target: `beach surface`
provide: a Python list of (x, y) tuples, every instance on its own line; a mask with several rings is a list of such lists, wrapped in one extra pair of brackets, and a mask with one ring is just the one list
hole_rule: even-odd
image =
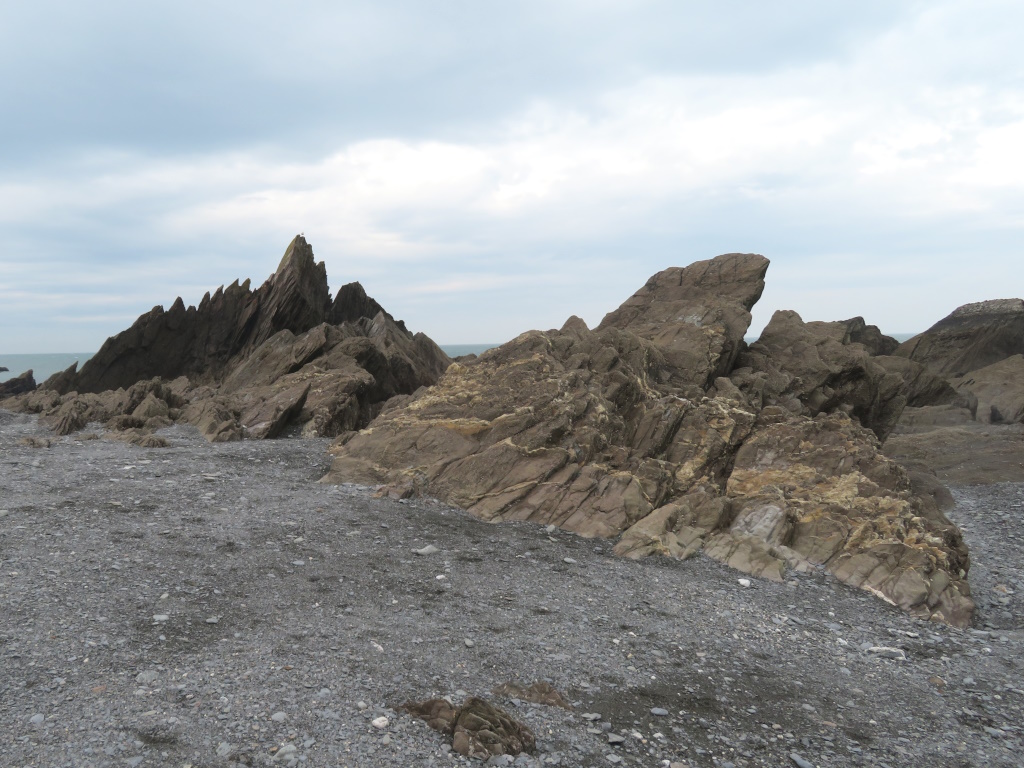
[[(106, 438), (99, 429), (56, 439), (32, 417), (0, 411), (0, 654), (0, 725), (8, 763), (35, 766), (258, 765), (392, 766), (480, 764), (453, 753), (448, 739), (399, 709), (403, 703), (446, 695), (459, 705), (467, 695), (481, 695), (533, 729), (538, 752), (516, 758), (514, 765), (855, 766), (1019, 766), (1024, 737), (1022, 566), (1024, 484), (956, 486), (953, 519), (963, 526), (972, 557), (971, 581), (979, 607), (974, 627), (965, 631), (912, 619), (887, 603), (821, 574), (795, 575), (781, 585), (749, 578), (709, 559), (628, 561), (611, 556), (611, 543), (529, 524), (489, 524), (434, 501), (374, 499), (371, 487), (318, 485), (330, 462), (325, 438), (208, 444), (191, 426), (163, 429), (169, 448), (144, 449)], [(542, 705), (491, 691), (509, 681), (524, 685), (546, 680), (571, 703), (572, 710)]]

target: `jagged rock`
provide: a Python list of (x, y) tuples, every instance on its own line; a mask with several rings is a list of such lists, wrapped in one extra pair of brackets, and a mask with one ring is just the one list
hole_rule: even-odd
[[(210, 441), (276, 437), (293, 424), (307, 436), (335, 436), (367, 425), (388, 399), (434, 383), (451, 361), (425, 334), (413, 334), (354, 283), (343, 286), (332, 304), (324, 264), (315, 262), (311, 248), (300, 235), (291, 242), (275, 273), (255, 292), (237, 281), (187, 310), (179, 297), (166, 313), (160, 306), (139, 318), (129, 329), (113, 337), (78, 371), (77, 363), (47, 380), (43, 394), (18, 397), (9, 407), (50, 417), (70, 399), (76, 399), (85, 420), (107, 423), (116, 430), (143, 428), (150, 431), (180, 419), (196, 425)], [(81, 420), (61, 421), (67, 429)]]
[(7, 372), (10, 370), (7, 367), (1, 366), (0, 366), (0, 373)]
[(247, 388), (238, 399), (241, 412), (240, 421), (244, 435), (254, 438), (272, 438), (278, 436), (284, 429), (301, 411), (309, 391), (309, 385), (283, 388), (274, 387), (258, 388)]
[(358, 282), (354, 282), (342, 286), (339, 290), (329, 313), (329, 322), (334, 325), (338, 325), (348, 322), (357, 322), (363, 318), (374, 318), (381, 313), (401, 327), (403, 331), (406, 330), (403, 322), (397, 321), (377, 302), (367, 295), (362, 285)]
[(516, 755), (535, 751), (536, 741), (532, 731), (525, 725), (515, 720), (507, 713), (479, 697), (468, 697), (460, 708), (455, 708), (445, 699), (434, 699), (423, 702), (406, 704), (401, 709), (416, 717), (424, 720), (434, 729), (451, 736), (453, 748), (458, 754), (468, 757), (483, 760), (502, 755)]
[(257, 291), (250, 291), (248, 279), (240, 285), (237, 281), (204, 297), (199, 306), (186, 308), (180, 298), (166, 312), (159, 306), (141, 317), (128, 329), (107, 340), (98, 352), (83, 365), (80, 370), (47, 385), (60, 391), (97, 392), (129, 387), (139, 380), (157, 377), (171, 379), (184, 375), (200, 380), (214, 380), (231, 361), (244, 356), (276, 333), (286, 329), (299, 334), (324, 321), (331, 305), (324, 263), (314, 263), (311, 246), (298, 235), (288, 247), (275, 273)]
[(84, 428), (88, 422), (85, 403), (77, 399), (72, 399), (62, 404), (54, 413), (42, 419), (57, 435), (62, 436), (70, 434)]
[(4, 382), (0, 382), (0, 400), (30, 392), (36, 389), (36, 383), (33, 374), (31, 369), (15, 377)]
[(132, 410), (131, 415), (135, 418), (144, 421), (156, 416), (167, 417), (170, 409), (168, 404), (150, 391), (143, 400), (137, 407)]
[[(884, 432), (902, 406), (903, 378), (875, 364), (862, 344), (835, 339), (835, 327), (809, 329), (793, 314), (776, 323), (780, 362), (769, 359), (773, 334), (752, 355), (763, 359), (759, 390), (749, 386), (752, 367), (740, 378), (750, 395), (725, 377), (713, 379), (706, 395), (697, 385), (727, 356), (726, 340), (742, 337), (742, 329), (721, 324), (701, 337), (699, 377), (675, 367), (694, 362), (672, 345), (689, 335), (693, 317), (667, 313), (663, 278), (654, 280), (593, 332), (577, 317), (555, 332), (529, 332), (471, 362), (452, 364), (436, 385), (389, 404), (367, 428), (335, 441), (333, 466), (324, 481), (384, 484), (383, 493), (400, 497), (425, 493), (461, 507), (484, 520), (523, 520), (559, 526), (586, 536), (621, 537), (615, 551), (630, 558), (658, 553), (684, 558), (701, 550), (747, 572), (778, 580), (788, 568), (822, 567), (917, 614), (964, 626), (973, 608), (964, 577), (969, 565), (959, 534), (929, 498), (915, 496), (907, 476), (880, 453), (877, 437), (846, 415), (847, 410)], [(715, 300), (699, 296), (690, 280), (685, 306), (713, 306)], [(731, 294), (749, 297), (759, 293), (763, 271), (749, 270), (755, 285), (744, 292), (733, 286)], [(698, 274), (720, 274), (714, 260), (700, 263)], [(641, 300), (646, 295), (657, 323), (648, 323)], [(777, 406), (766, 393), (786, 394)], [(738, 257), (729, 254), (722, 263), (735, 266)], [(675, 270), (675, 284), (682, 283), (684, 270)], [(720, 356), (707, 353), (717, 344)]]
[(61, 395), (54, 391), (38, 388), (24, 394), (8, 398), (4, 403), (4, 407), (14, 411), (33, 414), (47, 413), (59, 407), (62, 401)]
[(828, 322), (814, 321), (806, 323), (814, 332), (829, 336), (842, 345), (861, 344), (871, 356), (890, 355), (899, 347), (899, 341), (892, 337), (882, 334), (877, 326), (867, 324), (863, 318), (858, 316), (848, 320)]
[[(883, 456), (869, 434), (840, 413), (811, 420), (785, 421), (761, 429), (739, 449), (726, 492), (736, 511), (729, 533), (753, 535), (773, 546), (784, 546), (783, 559), (792, 558), (791, 552), (812, 565), (821, 565), (847, 582), (881, 594), (905, 610), (923, 618), (937, 618), (962, 627), (969, 622), (973, 608), (966, 585), (958, 576), (969, 571), (969, 555), (958, 530), (945, 518), (930, 498), (913, 495), (910, 477), (899, 465)], [(743, 524), (749, 513), (759, 526), (774, 522), (770, 532), (758, 532)], [(780, 510), (772, 516), (762, 513), (766, 507)]]
[(228, 442), (241, 439), (242, 435), (242, 429), (238, 419), (238, 415), (228, 407), (223, 398), (214, 397), (207, 399), (199, 399), (185, 408), (182, 414), (182, 420), (197, 427), (207, 440), (214, 443), (221, 442)]
[(1024, 300), (1016, 298), (981, 302), (962, 306), (924, 332), (901, 344), (894, 354), (925, 364), (935, 372), (950, 378), (960, 377), (1014, 355), (1024, 354)]
[(51, 375), (39, 387), (40, 389), (54, 391), (61, 394), (74, 390), (73, 382), (74, 383), (78, 368), (78, 362), (76, 361), (66, 369)]
[(635, 294), (620, 307), (606, 316), (596, 330), (615, 328), (631, 331), (640, 337), (654, 342), (661, 350), (669, 364), (664, 372), (672, 377), (668, 382), (678, 386), (694, 385), (704, 389), (716, 378), (728, 375), (743, 345), (743, 337), (751, 321), (750, 311), (762, 294), (769, 261), (762, 256), (754, 254), (727, 254), (710, 260), (697, 262), (685, 268), (672, 268), (656, 274)]
[(781, 405), (794, 412), (801, 412), (811, 416), (840, 410), (848, 412), (883, 439), (891, 432), (907, 402), (907, 389), (902, 375), (891, 372), (855, 338), (864, 338), (864, 323), (860, 317), (841, 323), (805, 323), (796, 312), (785, 310), (776, 312), (758, 340), (741, 354), (731, 379), (747, 396), (763, 405)]
[(975, 401), (975, 412), (977, 420), (986, 423), (1015, 423), (1024, 420), (1024, 355), (1017, 354), (992, 364), (975, 370), (963, 377), (954, 379), (952, 383), (960, 393), (965, 394)]
[(908, 407), (921, 407), (943, 405), (951, 405), (973, 409), (977, 403), (969, 394), (958, 392), (947, 380), (924, 365), (907, 358), (895, 356), (876, 356), (873, 361), (889, 372), (898, 375), (903, 379)]
[[(281, 331), (258, 348), (227, 375), (221, 391), (248, 399), (247, 389), (262, 388), (260, 397), (266, 398), (268, 392), (309, 390), (300, 411), (292, 414), (306, 435), (333, 436), (363, 426), (376, 414), (384, 401), (399, 394), (412, 392), (435, 381), (451, 362), (440, 348), (423, 334), (412, 335), (382, 310), (374, 317), (335, 326), (323, 324), (297, 336), (287, 331)], [(239, 401), (235, 409), (241, 411), (247, 407)], [(243, 424), (252, 420), (243, 415)]]

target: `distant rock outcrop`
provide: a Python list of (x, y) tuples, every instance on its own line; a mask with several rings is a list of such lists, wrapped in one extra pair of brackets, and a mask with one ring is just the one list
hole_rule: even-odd
[(0, 382), (0, 399), (22, 394), (35, 390), (37, 386), (31, 369), (15, 377), (11, 378), (4, 382)]
[[(979, 421), (985, 423), (1009, 423), (1024, 420), (1023, 395), (1020, 377), (1024, 355), (1024, 299), (1003, 299), (963, 305), (926, 331), (901, 344), (894, 355), (906, 360), (904, 372), (909, 384), (908, 405), (920, 408), (951, 406), (968, 411)], [(890, 362), (889, 367), (894, 370), (899, 364)], [(915, 413), (917, 421), (924, 417)]]
[(96, 354), (85, 363), (78, 372), (60, 381), (46, 382), (47, 387), (58, 391), (99, 392), (129, 387), (139, 380), (156, 377), (171, 379), (184, 375), (199, 383), (215, 382), (231, 364), (245, 357), (273, 335), (285, 330), (300, 334), (326, 321), (330, 307), (330, 298), (324, 262), (314, 263), (312, 248), (299, 235), (289, 245), (275, 273), (258, 290), (250, 291), (248, 279), (240, 285), (237, 281), (211, 295), (207, 293), (197, 307), (186, 307), (179, 297), (166, 312), (160, 305), (138, 318), (131, 327), (107, 340)]
[(901, 344), (894, 354), (916, 361), (947, 377), (959, 377), (1017, 354), (1024, 354), (1024, 300), (1015, 298), (980, 302), (962, 306), (924, 332)]
[(965, 626), (973, 610), (965, 577), (970, 562), (958, 530), (943, 516), (931, 494), (917, 495), (905, 470), (882, 455), (871, 427), (883, 435), (899, 415), (907, 391), (903, 378), (878, 365), (870, 351), (886, 351), (892, 346), (870, 334), (855, 343), (849, 324), (804, 324), (795, 313), (780, 314), (762, 339), (745, 352), (742, 340), (753, 304), (762, 291), (768, 262), (761, 256), (731, 254), (658, 274), (594, 331), (573, 317), (558, 331), (531, 331), (473, 361), (453, 364), (437, 384), (410, 397), (393, 399), (366, 429), (342, 435), (333, 448), (335, 459), (325, 481), (381, 484), (393, 495), (431, 494), (487, 520), (523, 520), (556, 525), (589, 536), (620, 537), (615, 551), (630, 558), (658, 553), (684, 558), (700, 550), (746, 572), (779, 580), (788, 568), (824, 568), (845, 581), (874, 592), (916, 615)]
[(451, 361), (425, 334), (412, 334), (366, 294), (358, 282), (343, 286), (332, 304), (324, 262), (316, 263), (310, 245), (299, 235), (289, 245), (275, 273), (257, 290), (251, 291), (247, 280), (206, 295), (198, 307), (186, 307), (179, 297), (167, 312), (160, 306), (140, 317), (129, 329), (110, 338), (79, 370), (76, 364), (46, 380), (39, 391), (6, 406), (38, 413), (61, 435), (77, 430), (90, 422), (102, 422), (113, 430), (152, 430), (180, 420), (197, 425), (210, 441), (275, 437), (296, 424), (308, 435), (333, 436), (366, 425), (387, 399), (435, 382)]

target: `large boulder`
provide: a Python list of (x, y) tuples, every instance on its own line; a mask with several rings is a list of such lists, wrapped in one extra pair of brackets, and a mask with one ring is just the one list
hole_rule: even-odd
[[(325, 481), (380, 484), (392, 495), (431, 494), (486, 520), (522, 520), (554, 525), (586, 535), (620, 539), (615, 551), (631, 557), (658, 553), (685, 558), (700, 550), (745, 572), (780, 579), (788, 568), (824, 568), (919, 615), (965, 626), (973, 608), (964, 578), (969, 562), (958, 531), (936, 507), (931, 496), (916, 496), (907, 474), (880, 453), (877, 437), (855, 419), (883, 425), (897, 407), (903, 378), (874, 366), (864, 345), (795, 324), (809, 348), (790, 356), (817, 383), (809, 389), (791, 388), (785, 407), (746, 393), (723, 375), (705, 382), (742, 351), (742, 313), (710, 310), (708, 325), (696, 324), (697, 307), (723, 307), (716, 295), (702, 295), (685, 269), (663, 272), (593, 331), (575, 317), (558, 330), (529, 332), (475, 360), (452, 364), (436, 385), (388, 403), (368, 428), (340, 436), (331, 450), (336, 455)], [(760, 257), (727, 256), (697, 265), (697, 276), (747, 274), (750, 284), (745, 292), (734, 282), (706, 279), (705, 291), (745, 299), (729, 305), (734, 311), (762, 289), (765, 264), (752, 268)], [(777, 365), (771, 372), (790, 385), (798, 376)], [(830, 400), (810, 398), (828, 387)]]
[(936, 372), (950, 378), (959, 377), (1017, 354), (1024, 354), (1024, 300), (1015, 298), (980, 302), (962, 306), (924, 332), (901, 344), (895, 354), (926, 365)]
[(975, 413), (978, 421), (995, 424), (1021, 422), (1024, 418), (1024, 355), (1017, 354), (992, 364), (972, 371), (968, 374), (952, 381), (953, 386), (963, 395), (967, 396), (975, 402)]

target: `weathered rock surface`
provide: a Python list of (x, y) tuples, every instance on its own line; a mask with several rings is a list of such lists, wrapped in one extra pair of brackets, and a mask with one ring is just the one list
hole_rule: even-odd
[[(36, 383), (31, 369), (15, 377), (11, 378), (4, 382), (0, 382), (0, 399), (2, 399), (33, 391), (36, 387)], [(0, 370), (8, 370), (4, 368)]]
[(894, 354), (925, 364), (936, 372), (947, 377), (961, 377), (968, 373), (993, 364), (1013, 355), (1024, 354), (1024, 300), (1016, 298), (981, 302), (962, 306), (926, 331), (901, 344)]
[(976, 402), (975, 409), (976, 419), (984, 423), (1016, 423), (1024, 420), (1024, 355), (1017, 354), (1000, 361), (973, 371), (965, 376), (953, 380), (952, 383), (959, 393), (967, 396)]
[(528, 727), (512, 718), (509, 714), (479, 697), (468, 697), (461, 707), (455, 708), (446, 699), (433, 699), (423, 702), (406, 704), (400, 709), (427, 722), (430, 727), (451, 737), (453, 749), (460, 755), (482, 760), (504, 755), (514, 756), (535, 751), (536, 739)]
[(314, 262), (312, 249), (301, 236), (294, 238), (276, 271), (256, 292), (237, 282), (204, 298), (199, 307), (186, 308), (179, 298), (166, 313), (160, 306), (140, 318), (127, 330), (113, 337), (79, 371), (76, 364), (49, 378), (39, 390), (4, 405), (11, 409), (43, 414), (43, 421), (64, 435), (98, 421), (115, 430), (139, 429), (150, 433), (162, 424), (181, 420), (196, 425), (214, 443), (243, 437), (273, 438), (297, 424), (306, 435), (332, 436), (367, 425), (387, 399), (434, 383), (451, 361), (425, 334), (412, 334), (368, 296), (358, 282), (343, 286), (332, 304), (324, 264)]
[[(878, 439), (862, 423), (885, 434), (906, 402), (904, 378), (876, 364), (865, 346), (834, 326), (805, 325), (794, 313), (780, 315), (768, 337), (744, 354), (741, 344), (753, 301), (760, 295), (767, 262), (760, 257), (730, 255), (659, 274), (593, 331), (575, 317), (557, 331), (527, 333), (473, 361), (453, 364), (437, 384), (408, 397), (393, 399), (366, 429), (339, 437), (327, 482), (380, 483), (396, 497), (429, 493), (487, 520), (524, 520), (560, 526), (587, 536), (620, 537), (617, 553), (634, 557), (657, 553), (685, 558), (700, 550), (746, 572), (779, 580), (788, 568), (823, 568), (920, 616), (966, 625), (973, 607), (964, 577), (970, 565), (958, 531), (943, 516), (931, 494), (915, 494), (909, 475), (880, 453)], [(739, 375), (728, 366), (747, 362)]]
[[(794, 311), (777, 311), (758, 340), (740, 355), (732, 380), (752, 401), (761, 405), (780, 405), (790, 411), (812, 416), (841, 410), (849, 412), (883, 440), (893, 428), (907, 402), (907, 388), (901, 375), (890, 372), (872, 351), (890, 349), (892, 345), (883, 343), (881, 333), (868, 333), (862, 317), (838, 323), (806, 323)], [(867, 347), (858, 338), (866, 339), (873, 346)]]
[(605, 317), (596, 330), (615, 328), (629, 331), (656, 344), (669, 363), (662, 372), (670, 376), (672, 385), (694, 385), (704, 389), (717, 378), (728, 374), (744, 344), (743, 337), (751, 321), (750, 311), (762, 294), (769, 261), (762, 256), (754, 254), (728, 254), (682, 268), (670, 268), (655, 275), (625, 303)]
[[(282, 329), (300, 333), (326, 320), (330, 305), (325, 265), (314, 261), (311, 247), (300, 235), (291, 242), (274, 274), (257, 291), (250, 290), (248, 280), (206, 294), (198, 307), (186, 307), (179, 297), (166, 312), (160, 305), (143, 315), (128, 329), (110, 338), (79, 370), (60, 383), (59, 391), (98, 392), (129, 387), (139, 380), (157, 377), (172, 379), (184, 375), (195, 381), (204, 383), (216, 380), (231, 363), (243, 357)], [(48, 387), (58, 388), (55, 382)]]

